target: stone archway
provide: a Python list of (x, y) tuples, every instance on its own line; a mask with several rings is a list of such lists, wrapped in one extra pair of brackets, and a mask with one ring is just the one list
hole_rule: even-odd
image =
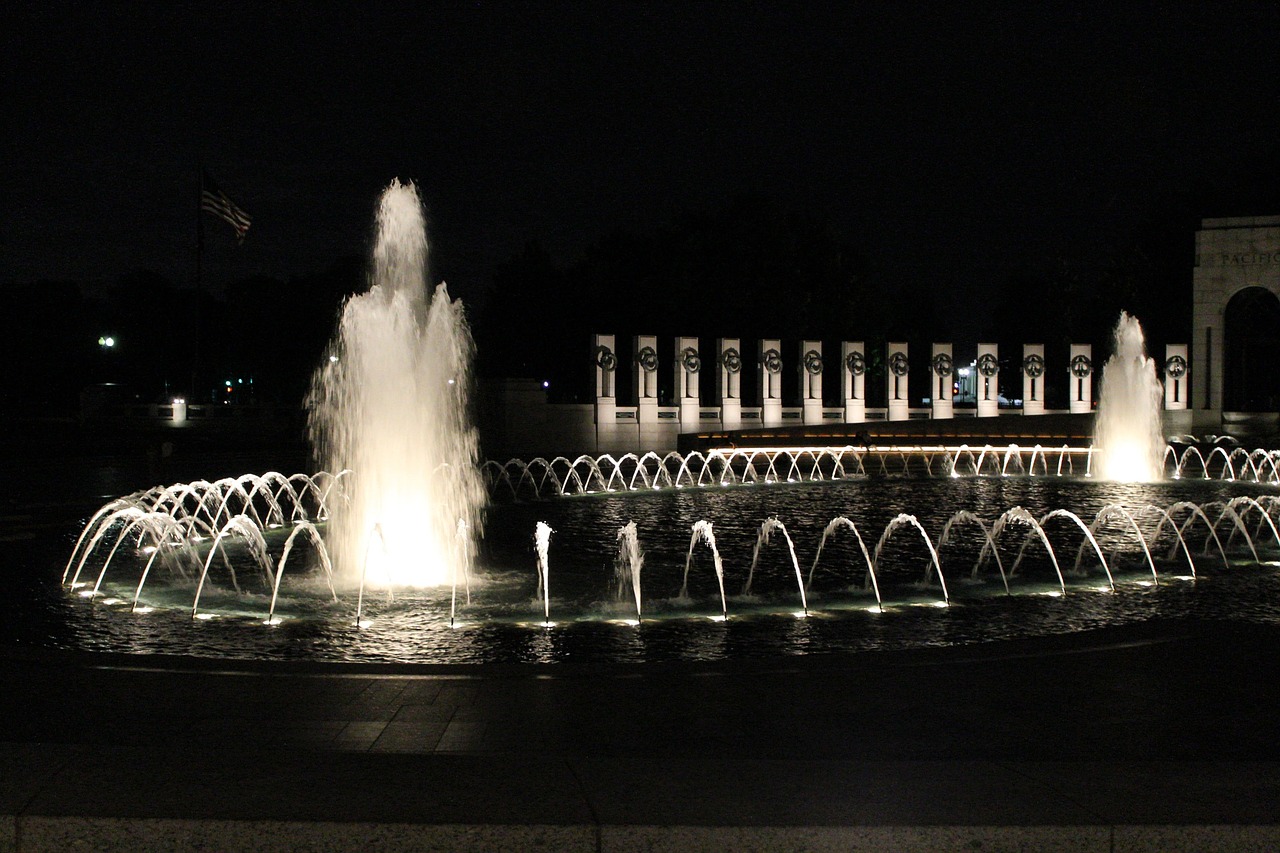
[(1223, 366), (1223, 410), (1234, 412), (1280, 412), (1280, 299), (1265, 287), (1246, 287), (1233, 295), (1224, 309)]

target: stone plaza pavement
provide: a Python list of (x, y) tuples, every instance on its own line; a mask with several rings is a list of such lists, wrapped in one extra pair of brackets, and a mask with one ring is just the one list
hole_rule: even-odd
[(1280, 850), (1279, 625), (1154, 623), (1029, 640), (923, 650), (680, 665), (387, 666), (265, 663), (79, 654), (0, 647), (0, 852), (77, 850), (546, 850), (550, 851), (769, 850), (1026, 850), (1133, 851)]

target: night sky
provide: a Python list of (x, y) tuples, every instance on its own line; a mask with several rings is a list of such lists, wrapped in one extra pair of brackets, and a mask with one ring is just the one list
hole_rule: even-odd
[(1272, 214), (1280, 159), (1280, 3), (1177, 3), (429, 3), (406, 15), (368, 11), (361, 5), (7, 3), (3, 23), (4, 132), (0, 179), (0, 284), (48, 278), (104, 282), (133, 269), (154, 269), (184, 285), (192, 279), (199, 162), (255, 220), (243, 247), (220, 222), (207, 221), (206, 270), (211, 284), (257, 273), (285, 277), (324, 269), (339, 255), (365, 252), (375, 197), (393, 176), (417, 180), (427, 202), (436, 276), (465, 298), (484, 295), (494, 266), (535, 239), (565, 264), (612, 228), (642, 230), (753, 192), (827, 218), (893, 282), (929, 282), (957, 306), (977, 297), (1012, 269), (1050, 257), (1086, 257), (1105, 250), (1172, 196), (1200, 193), (1217, 207), (1202, 215)]

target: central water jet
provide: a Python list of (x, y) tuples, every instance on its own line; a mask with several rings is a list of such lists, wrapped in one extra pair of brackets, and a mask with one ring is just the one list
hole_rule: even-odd
[[(423, 210), (415, 185), (393, 181), (383, 193), (378, 208), (369, 290), (346, 301), (325, 363), (314, 373), (309, 400), (309, 435), (317, 462), (329, 472), (351, 471), (337, 482), (344, 498), (328, 502), (332, 512), (326, 535), (336, 571), (349, 580), (365, 576), (371, 585), (428, 586), (447, 584), (466, 571), (481, 533), (485, 490), (478, 469), (478, 435), (468, 416), (474, 346), (460, 302), (451, 299), (443, 282), (429, 295), (426, 283), (428, 248)], [(375, 526), (381, 530), (380, 542), (369, 548)]]
[(1114, 332), (1113, 353), (1104, 366), (1100, 386), (1100, 396), (1095, 425), (1094, 444), (1099, 454), (1096, 472), (1102, 479), (1130, 482), (1149, 482), (1162, 478), (1165, 445), (1160, 416), (1163, 388), (1156, 374), (1154, 361), (1146, 356), (1144, 333), (1137, 319), (1122, 310)]

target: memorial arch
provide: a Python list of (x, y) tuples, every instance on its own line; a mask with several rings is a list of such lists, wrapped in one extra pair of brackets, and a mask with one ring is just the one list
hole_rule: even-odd
[(1196, 235), (1196, 258), (1193, 279), (1193, 323), (1191, 347), (1192, 426), (1198, 431), (1216, 432), (1236, 413), (1275, 416), (1280, 409), (1280, 216), (1204, 219)]

